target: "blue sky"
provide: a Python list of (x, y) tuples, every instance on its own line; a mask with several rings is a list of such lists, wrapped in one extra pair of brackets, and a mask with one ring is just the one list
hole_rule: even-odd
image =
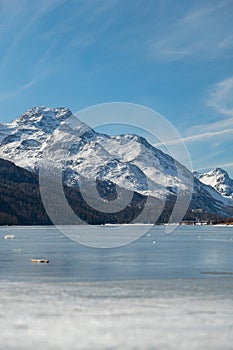
[[(233, 18), (233, 1), (131, 0), (98, 0), (0, 0), (0, 106), (0, 122), (9, 122), (30, 107), (44, 105), (51, 107), (67, 106), (74, 112), (96, 104), (114, 101), (131, 102), (144, 105), (156, 110), (169, 120), (183, 137), (190, 152), (194, 169), (199, 170), (220, 166), (226, 169), (233, 176)], [(145, 127), (150, 128), (145, 121)]]

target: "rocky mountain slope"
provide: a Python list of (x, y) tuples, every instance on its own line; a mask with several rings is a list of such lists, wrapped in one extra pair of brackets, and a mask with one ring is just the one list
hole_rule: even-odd
[[(0, 159), (0, 225), (50, 225), (51, 222), (46, 212), (41, 199), (39, 185), (39, 179), (37, 175), (26, 170), (6, 160)], [(67, 186), (64, 186), (64, 192), (70, 206), (78, 217), (85, 223), (91, 224), (118, 223), (131, 223), (135, 218), (137, 223), (137, 217), (142, 211), (148, 198), (135, 192), (133, 193), (131, 202), (122, 210), (116, 213), (105, 213), (95, 210), (86, 203), (78, 189)], [(161, 203), (153, 196), (150, 200), (150, 207), (140, 221), (146, 223), (154, 223), (154, 208), (159, 207)], [(165, 204), (164, 208), (156, 223), (167, 223), (173, 209), (175, 198), (170, 198)], [(223, 221), (222, 217), (217, 215), (203, 212), (198, 214), (198, 218), (202, 220), (210, 220), (214, 222)], [(108, 200), (112, 200), (112, 192), (108, 190), (108, 185), (104, 182), (98, 184), (101, 195)], [(67, 224), (66, 215), (66, 211), (62, 207), (62, 216), (58, 218), (57, 224)], [(189, 208), (184, 219), (187, 220), (195, 220), (196, 214)], [(59, 201), (54, 201), (53, 206), (54, 212), (60, 212)], [(46, 190), (56, 192), (56, 182)], [(68, 224), (74, 224), (70, 220)]]
[(186, 168), (167, 154), (152, 146), (142, 137), (130, 134), (126, 135), (110, 136), (96, 132), (87, 125), (75, 118), (68, 108), (56, 108), (36, 107), (27, 111), (11, 123), (0, 125), (0, 158), (8, 159), (17, 165), (38, 174), (41, 161), (50, 160), (63, 167), (63, 179), (69, 187), (79, 189), (80, 183), (85, 180), (103, 183), (107, 186), (114, 184), (143, 196), (149, 196), (161, 200), (168, 198), (175, 198), (178, 194), (184, 197), (193, 192), (191, 206), (193, 208), (201, 208), (205, 211), (227, 216), (229, 215), (229, 206), (233, 206), (233, 200), (225, 201), (219, 192), (195, 178)]
[[(0, 225), (50, 225), (51, 222), (46, 212), (41, 199), (39, 185), (39, 180), (38, 175), (30, 172), (6, 160), (0, 159)], [(70, 206), (78, 217), (85, 223), (93, 224), (114, 223), (127, 223), (134, 219), (140, 213), (144, 206), (146, 198), (133, 192), (131, 204), (123, 210), (117, 213), (105, 213), (97, 211), (88, 205), (84, 200), (79, 190), (75, 188), (64, 186), (64, 192)], [(62, 216), (58, 217), (57, 224), (72, 224), (74, 223), (66, 220), (67, 214), (64, 208), (59, 208), (59, 201), (54, 201), (53, 206), (54, 212), (62, 212)], [(56, 183), (51, 183), (47, 191), (51, 191), (56, 192)], [(144, 217), (145, 222), (153, 221), (153, 217)], [(106, 183), (99, 183), (100, 190), (105, 188)], [(105, 199), (111, 199), (111, 192), (105, 195)], [(165, 212), (161, 217), (159, 222), (163, 222), (165, 219)], [(158, 204), (155, 198), (153, 206)], [(171, 207), (167, 207), (167, 211), (171, 210)]]

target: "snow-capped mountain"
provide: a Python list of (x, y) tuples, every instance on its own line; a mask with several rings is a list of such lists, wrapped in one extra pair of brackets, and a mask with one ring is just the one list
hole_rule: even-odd
[(232, 203), (233, 201), (233, 179), (231, 179), (226, 171), (220, 168), (216, 168), (206, 173), (195, 173), (195, 175), (202, 183), (211, 187), (219, 193), (224, 199), (226, 203)]
[(110, 136), (96, 132), (87, 125), (73, 116), (70, 110), (66, 108), (57, 108), (35, 107), (27, 111), (12, 123), (1, 125), (0, 130), (1, 143), (0, 148), (0, 158), (8, 159), (17, 165), (25, 168), (33, 172), (37, 172), (42, 159), (48, 159), (63, 165), (65, 183), (73, 187), (79, 187), (79, 179), (109, 181), (123, 188), (145, 195), (149, 195), (158, 198), (163, 198), (169, 195), (174, 196), (178, 193), (185, 195), (193, 191), (193, 201), (192, 205), (195, 209), (199, 207), (211, 212), (224, 212), (224, 205), (233, 203), (223, 203), (220, 193), (196, 179), (185, 167), (171, 157), (151, 145), (142, 137), (130, 134), (126, 135)]
[[(66, 160), (66, 167), (69, 171), (69, 175), (66, 179), (67, 183), (74, 186), (80, 177), (103, 180), (110, 180), (122, 187), (145, 194), (160, 196), (166, 193), (168, 186), (171, 193), (176, 193), (178, 189), (188, 190), (187, 171), (181, 164), (176, 164), (170, 156), (153, 147), (144, 139), (136, 135), (109, 136), (104, 134), (97, 133), (88, 126), (75, 118), (67, 108), (55, 108), (37, 107), (29, 110), (11, 123), (4, 125), (0, 149), (0, 157), (7, 159), (22, 167), (32, 171), (37, 171), (40, 160), (44, 158), (56, 161)], [(180, 176), (178, 176), (177, 166), (179, 169)]]

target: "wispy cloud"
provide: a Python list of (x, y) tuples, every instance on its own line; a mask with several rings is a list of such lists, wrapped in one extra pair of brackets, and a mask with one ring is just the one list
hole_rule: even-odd
[(40, 79), (35, 79), (37, 78), (34, 79), (31, 81), (21, 86), (19, 90), (24, 90), (29, 88), (36, 84), (39, 80)]
[(0, 102), (2, 102), (11, 99), (20, 95), (21, 93), (30, 88), (38, 82), (38, 79), (33, 79), (33, 80), (26, 83), (10, 91), (6, 92), (0, 92)]
[[(0, 0), (0, 36), (1, 34), (1, 29), (8, 29), (8, 34), (9, 40), (5, 40), (5, 48), (0, 58), (0, 71), (2, 78), (4, 75), (6, 82), (12, 76), (15, 82), (11, 90), (5, 86), (4, 91), (0, 92), (0, 101), (5, 101), (13, 97), (19, 96), (25, 90), (33, 86), (53, 72), (70, 66), (70, 62), (79, 56), (87, 48), (105, 31), (111, 23), (114, 13), (113, 8), (118, 5), (116, 0), (99, 2), (95, 0), (84, 2), (70, 4), (68, 8), (67, 0), (48, 0), (34, 1), (22, 0), (20, 3), (16, 0)], [(67, 7), (70, 15), (62, 17), (60, 21), (54, 21), (57, 15), (59, 19), (62, 4)], [(47, 23), (48, 29), (46, 31), (41, 23), (46, 18), (45, 23)], [(22, 76), (30, 81), (27, 83), (22, 82)], [(107, 15), (113, 10), (112, 16)], [(17, 65), (22, 72), (17, 71)], [(33, 37), (34, 32), (37, 34)], [(70, 10), (74, 7), (74, 11)], [(102, 16), (106, 17), (104, 20)]]
[(208, 123), (199, 124), (189, 129), (188, 132), (190, 135), (200, 134), (200, 129), (203, 134), (210, 134), (214, 136), (226, 134), (230, 133), (233, 127), (233, 76), (230, 76), (208, 88), (206, 100), (205, 102), (206, 106), (210, 108), (215, 116), (213, 121)]
[(193, 3), (192, 7), (188, 9), (185, 13), (177, 13), (174, 19), (166, 26), (166, 30), (162, 31), (159, 38), (155, 37), (151, 42), (151, 49), (154, 57), (171, 60), (177, 60), (192, 56), (199, 59), (214, 58), (227, 55), (233, 55), (232, 20), (230, 13), (232, 13), (232, 1), (213, 2), (207, 6), (205, 2), (200, 2), (198, 1)]
[[(228, 134), (233, 135), (233, 128), (229, 129), (210, 132), (208, 132), (197, 134), (191, 135), (186, 137), (182, 137), (178, 139), (171, 140), (166, 142), (166, 145), (174, 145), (179, 144), (182, 142), (186, 143), (191, 142), (195, 142), (203, 140), (207, 140), (205, 139), (210, 138), (221, 136), (224, 136)], [(161, 143), (158, 143), (153, 145), (156, 147), (157, 147), (161, 145)]]
[(227, 116), (233, 117), (233, 76), (231, 76), (226, 79), (222, 81), (221, 81), (211, 88), (211, 90), (209, 98), (207, 102), (208, 105), (213, 108), (219, 113), (224, 115)]
[[(187, 131), (188, 135), (179, 139), (175, 140), (169, 140), (166, 145), (174, 145), (178, 144), (182, 142), (187, 143), (191, 143), (205, 141), (208, 139), (214, 138), (214, 141), (218, 140), (224, 140), (228, 136), (233, 135), (233, 76), (232, 76), (219, 82), (213, 86), (209, 88), (208, 96), (206, 104), (213, 109), (215, 113), (218, 113), (218, 120), (210, 123), (200, 124), (194, 126)], [(159, 143), (154, 146), (157, 147), (161, 145)]]
[(1, 14), (0, 18), (5, 17), (10, 23), (8, 35), (13, 34), (10, 44), (2, 56), (0, 65), (1, 71), (4, 71), (8, 63), (9, 58), (10, 58), (20, 42), (26, 35), (30, 30), (35, 23), (39, 21), (42, 17), (49, 13), (62, 4), (66, 0), (42, 0), (39, 2), (28, 2), (27, 0), (23, 0), (19, 3), (18, 1), (14, 0), (8, 1), (2, 1), (2, 5)]
[[(233, 163), (228, 161), (229, 154), (226, 154), (226, 149), (232, 141), (233, 137), (233, 76), (231, 76), (209, 87), (207, 95), (206, 104), (214, 113), (214, 121), (212, 122), (200, 124), (194, 126), (185, 131), (186, 136), (180, 139), (168, 141), (167, 145), (178, 145), (182, 142), (186, 143), (193, 154), (193, 162), (195, 163), (195, 167), (200, 170), (213, 168), (215, 167), (232, 168)], [(207, 150), (208, 156), (203, 150), (203, 148)], [(219, 159), (221, 160), (220, 162), (216, 161)], [(157, 144), (158, 148), (161, 145)], [(221, 161), (225, 160), (224, 163)]]
[(225, 169), (226, 168), (233, 168), (233, 162), (227, 162), (229, 163), (225, 162), (227, 163), (214, 163), (209, 166), (205, 167), (207, 166), (203, 167), (200, 167), (196, 170), (199, 171), (204, 170), (212, 168), (217, 168), (217, 167)]

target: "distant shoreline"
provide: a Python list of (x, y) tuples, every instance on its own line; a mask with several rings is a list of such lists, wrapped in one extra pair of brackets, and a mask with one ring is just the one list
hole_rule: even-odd
[(92, 224), (68, 225), (59, 225), (47, 224), (23, 225), (25, 224), (19, 225), (0, 225), (0, 228), (21, 227), (26, 227), (30, 228), (35, 227), (46, 227), (50, 228), (57, 227), (61, 227), (65, 226), (65, 227), (69, 226), (71, 227), (78, 226), (82, 227), (83, 226), (101, 226), (99, 227), (105, 226), (109, 227), (120, 226), (233, 226), (233, 222), (227, 222), (225, 223), (209, 223), (211, 224), (203, 223), (194, 223), (196, 224), (190, 223), (178, 223), (180, 224), (174, 223), (169, 224), (167, 223), (158, 224), (146, 223), (118, 223), (110, 224), (112, 223), (102, 224), (96, 224), (90, 225)]

